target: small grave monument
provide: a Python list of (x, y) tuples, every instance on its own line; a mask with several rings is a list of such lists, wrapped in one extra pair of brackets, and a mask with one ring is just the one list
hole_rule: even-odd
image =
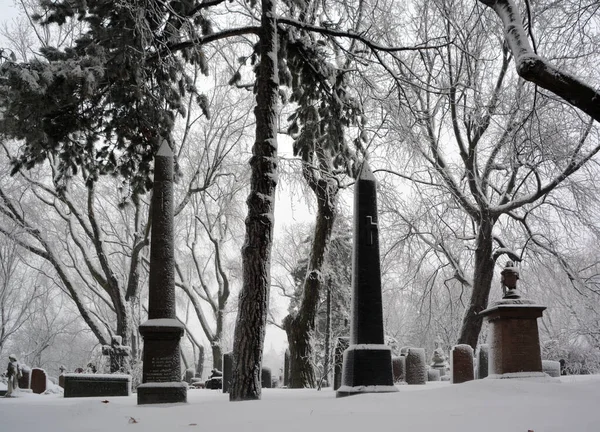
[[(131, 353), (131, 348), (128, 346), (122, 345), (122, 337), (114, 334), (111, 338), (111, 345), (104, 345), (102, 348), (102, 354), (109, 357), (110, 373), (127, 373), (129, 370), (129, 363), (128, 359)], [(95, 373), (93, 364), (88, 364), (88, 373)]]
[(42, 369), (37, 368), (33, 368), (31, 374), (31, 386), (32, 392), (37, 394), (41, 394), (45, 392), (47, 387), (47, 376), (46, 372)]
[(431, 368), (427, 370), (427, 378), (428, 382), (431, 381), (440, 381), (441, 379), (440, 374), (440, 370), (438, 369), (433, 369)]
[(460, 344), (453, 347), (451, 354), (451, 369), (452, 373), (451, 382), (454, 384), (462, 383), (468, 381), (474, 380), (474, 367), (473, 348), (467, 344)]
[(405, 381), (406, 361), (406, 356), (392, 356), (392, 366), (394, 383), (399, 383)]
[(490, 347), (489, 370), (489, 378), (540, 377), (547, 376), (543, 373), (537, 319), (541, 317), (546, 307), (521, 297), (517, 289), (517, 282), (519, 278), (519, 272), (515, 267), (513, 263), (509, 261), (501, 273), (502, 277), (501, 281), (504, 294), (503, 299), (495, 303), (489, 308), (479, 314), (487, 319), (489, 326), (489, 343)]
[(233, 352), (223, 353), (222, 367), (223, 365), (222, 389), (223, 393), (228, 393), (232, 376), (233, 370)]
[(547, 374), (551, 377), (560, 377), (561, 375), (561, 366), (559, 361), (547, 360), (542, 360), (542, 366), (543, 372)]
[(406, 357), (406, 373), (405, 380), (408, 385), (424, 385), (427, 381), (427, 371), (425, 357), (425, 352), (424, 348), (409, 348)]
[(482, 379), (486, 378), (489, 374), (489, 344), (480, 344), (477, 350), (477, 379)]
[(437, 338), (434, 343), (435, 344), (435, 348), (433, 352), (431, 361), (430, 366), (431, 368), (439, 371), (439, 376), (445, 376), (448, 365), (447, 361), (446, 356), (442, 347), (443, 341), (439, 338)]
[(271, 369), (269, 368), (263, 367), (261, 371), (261, 387), (264, 388), (272, 388), (272, 376)]
[(152, 199), (152, 224), (150, 262), (148, 320), (140, 325), (139, 330), (144, 339), (142, 384), (137, 387), (137, 404), (149, 404), (187, 402), (187, 384), (181, 381), (180, 350), (180, 340), (184, 332), (184, 326), (176, 319), (175, 304), (174, 261), (173, 173), (174, 169), (173, 153), (167, 141), (163, 140), (160, 148), (155, 157), (154, 180)]

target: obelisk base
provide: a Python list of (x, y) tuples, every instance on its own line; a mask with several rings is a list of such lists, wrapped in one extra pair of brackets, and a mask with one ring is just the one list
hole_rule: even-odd
[(507, 378), (544, 377), (542, 366), (537, 318), (542, 317), (545, 306), (537, 305), (530, 300), (520, 299), (505, 299), (495, 303), (489, 308), (479, 314), (486, 317), (489, 325), (489, 343), (490, 347), (489, 360), (489, 378)]
[(147, 321), (139, 326), (139, 330), (144, 339), (143, 364), (143, 383), (137, 387), (138, 405), (145, 404), (178, 403), (187, 402), (187, 383), (181, 381), (180, 352), (180, 340), (184, 331), (184, 326), (175, 319), (153, 319)]
[(342, 397), (365, 393), (381, 393), (394, 392), (398, 391), (393, 382), (392, 359), (390, 346), (375, 344), (360, 344), (358, 345), (351, 345), (344, 353), (342, 377), (342, 385), (337, 389), (336, 397)]

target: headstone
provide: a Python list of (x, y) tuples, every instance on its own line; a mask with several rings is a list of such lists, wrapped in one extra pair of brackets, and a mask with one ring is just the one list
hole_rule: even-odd
[(139, 326), (139, 330), (144, 339), (142, 384), (137, 387), (137, 404), (149, 404), (187, 402), (187, 384), (181, 381), (180, 350), (180, 340), (184, 332), (184, 327), (176, 318), (176, 312), (174, 268), (174, 225), (173, 202), (173, 176), (174, 166), (173, 153), (166, 140), (164, 140), (155, 158), (153, 191), (152, 196), (152, 229), (150, 259), (148, 320)]
[(189, 384), (191, 384), (195, 374), (195, 369), (192, 367), (187, 369), (186, 368), (184, 380)]
[(18, 385), (20, 390), (26, 390), (31, 389), (31, 369), (28, 365), (20, 364), (21, 373), (21, 377), (19, 378), (18, 379)]
[[(290, 364), (290, 354), (289, 349), (286, 349), (284, 356), (284, 369), (283, 386), (286, 387), (289, 385), (289, 376), (290, 370), (289, 372)], [(341, 369), (341, 364), (340, 366), (340, 371)]]
[(441, 379), (440, 374), (440, 370), (438, 369), (433, 369), (431, 368), (427, 370), (427, 378), (428, 382), (431, 381), (440, 381)]
[(489, 344), (482, 344), (478, 346), (477, 353), (477, 379), (482, 379), (486, 378), (489, 374)]
[(537, 319), (542, 317), (545, 306), (535, 304), (532, 300), (522, 299), (517, 289), (519, 273), (512, 262), (508, 262), (502, 273), (502, 284), (505, 295), (500, 301), (494, 303), (487, 309), (478, 314), (486, 318), (488, 323), (488, 338), (490, 347), (489, 362), (489, 378), (532, 377), (546, 377), (543, 373)]
[(453, 347), (451, 354), (452, 383), (455, 384), (473, 380), (474, 378), (473, 355), (473, 350), (471, 346), (467, 344), (460, 344)]
[[(111, 345), (104, 345), (102, 348), (102, 354), (109, 357), (110, 373), (128, 373), (130, 368), (128, 359), (131, 353), (131, 348), (122, 344), (122, 336), (113, 335), (111, 338)], [(88, 370), (85, 372), (95, 373), (93, 364), (88, 364)]]
[(542, 360), (542, 364), (543, 372), (547, 374), (551, 377), (560, 377), (561, 375), (561, 365), (559, 361), (547, 360)]
[(367, 162), (364, 161), (357, 176), (354, 188), (354, 220), (351, 318), (351, 346), (345, 351), (343, 360), (342, 385), (338, 389), (336, 395), (340, 397), (361, 393), (386, 392), (398, 391), (393, 382), (392, 362), (391, 348), (386, 345), (384, 340), (379, 241), (378, 235), (377, 182)]
[(262, 368), (261, 383), (261, 387), (264, 388), (272, 388), (272, 378), (271, 369), (269, 368), (264, 367)]
[(41, 394), (45, 392), (47, 387), (47, 376), (46, 372), (42, 369), (37, 368), (33, 368), (31, 372), (31, 388), (33, 392), (37, 394)]
[(349, 347), (350, 343), (350, 337), (337, 337), (336, 344), (334, 350), (334, 392), (341, 386), (342, 379), (343, 357), (344, 351)]
[(424, 348), (409, 348), (406, 358), (406, 377), (405, 381), (410, 385), (424, 385), (427, 381), (427, 371), (425, 359), (425, 352)]
[(233, 352), (223, 353), (223, 360), (222, 362), (223, 368), (222, 389), (223, 393), (228, 393), (231, 381), (233, 370)]
[(392, 356), (392, 366), (394, 381), (394, 383), (397, 383), (405, 381), (406, 356)]
[(131, 392), (131, 375), (114, 374), (108, 375), (97, 374), (73, 373), (71, 374), (64, 374), (64, 397), (68, 398), (72, 397), (129, 396)]

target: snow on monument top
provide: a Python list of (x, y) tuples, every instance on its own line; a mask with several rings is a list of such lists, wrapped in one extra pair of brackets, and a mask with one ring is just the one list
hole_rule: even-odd
[(173, 153), (166, 139), (163, 139), (162, 143), (157, 153), (156, 154), (157, 157), (173, 157)]
[(365, 159), (362, 163), (361, 167), (356, 180), (359, 181), (367, 181), (376, 182), (376, 180), (373, 174), (367, 161)]

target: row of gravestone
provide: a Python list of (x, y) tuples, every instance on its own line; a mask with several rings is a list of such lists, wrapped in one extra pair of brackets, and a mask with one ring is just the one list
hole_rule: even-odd
[[(482, 379), (487, 377), (489, 373), (489, 347), (486, 343), (479, 346), (474, 357), (473, 347), (463, 344), (454, 346), (450, 355), (450, 366), (445, 360), (444, 356), (434, 353), (433, 361), (429, 367), (426, 365), (425, 352), (424, 348), (413, 348), (405, 347), (401, 349), (401, 356), (392, 356), (392, 368), (395, 383), (404, 383), (412, 385), (424, 384), (428, 381), (448, 380), (454, 383), (461, 383), (475, 379)], [(349, 338), (342, 337), (337, 339), (334, 355), (334, 391), (340, 387), (344, 352), (349, 345)], [(552, 377), (560, 377), (560, 363), (556, 361), (542, 360), (543, 371)]]
[(18, 379), (19, 390), (29, 391), (37, 394), (41, 394), (45, 392), (47, 388), (47, 383), (48, 377), (44, 369), (36, 368), (31, 368), (25, 365), (21, 364), (20, 367), (21, 375)]

